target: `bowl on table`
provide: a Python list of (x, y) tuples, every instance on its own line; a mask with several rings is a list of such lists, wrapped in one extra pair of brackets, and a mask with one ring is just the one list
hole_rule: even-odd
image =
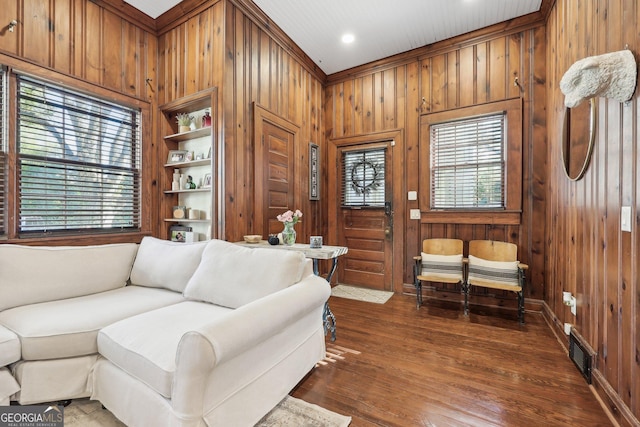
[(245, 242), (250, 243), (258, 243), (262, 240), (262, 236), (260, 235), (247, 235), (243, 236)]

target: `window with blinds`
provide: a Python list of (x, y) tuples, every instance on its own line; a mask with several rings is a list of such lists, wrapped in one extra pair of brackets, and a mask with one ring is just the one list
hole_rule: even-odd
[(7, 159), (6, 152), (7, 148), (6, 137), (6, 127), (7, 121), (6, 108), (7, 104), (6, 99), (6, 69), (0, 66), (0, 236), (5, 235), (6, 233), (6, 211), (7, 189)]
[(17, 75), (17, 139), (19, 203), (19, 218), (18, 229), (20, 233), (108, 232), (136, 230), (140, 225), (140, 160), (141, 154), (140, 111), (91, 97), (23, 75)]
[(384, 206), (385, 202), (385, 148), (377, 149), (358, 151), (347, 151), (343, 152), (343, 177), (342, 206), (360, 207), (364, 206), (377, 207)]
[(472, 118), (430, 125), (431, 209), (478, 209), (489, 208), (493, 209), (505, 207), (505, 148), (506, 144), (505, 129), (506, 115), (502, 113), (493, 115)]

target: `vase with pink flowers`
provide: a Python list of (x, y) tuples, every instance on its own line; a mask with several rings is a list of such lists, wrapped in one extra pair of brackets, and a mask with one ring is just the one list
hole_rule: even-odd
[(293, 211), (289, 210), (277, 216), (278, 221), (282, 222), (284, 226), (282, 233), (282, 240), (285, 245), (290, 246), (294, 244), (296, 239), (296, 232), (293, 226), (299, 221), (303, 214), (300, 210)]

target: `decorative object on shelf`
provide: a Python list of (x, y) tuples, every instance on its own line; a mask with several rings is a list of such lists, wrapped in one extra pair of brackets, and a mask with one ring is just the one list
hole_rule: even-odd
[(186, 157), (187, 151), (185, 150), (170, 150), (168, 156), (167, 160), (167, 164), (178, 163), (184, 162)]
[(242, 238), (248, 243), (258, 243), (262, 240), (262, 236), (260, 235), (246, 235)]
[(564, 74), (559, 84), (562, 92), (565, 96), (564, 102), (566, 107), (571, 108), (575, 107), (585, 100), (600, 96), (613, 99), (620, 102), (626, 102), (632, 97), (636, 87), (637, 73), (637, 66), (634, 54), (631, 50), (625, 49), (620, 51), (584, 58), (575, 62)]
[(187, 113), (177, 113), (176, 118), (179, 128), (178, 127), (179, 133), (182, 133), (187, 132), (191, 130), (191, 124), (193, 120), (193, 116), (191, 116)]
[(184, 185), (184, 189), (188, 190), (192, 189), (196, 189), (196, 185), (193, 181), (193, 179), (191, 175), (188, 175), (188, 176)]
[(202, 187), (205, 188), (210, 188), (212, 185), (212, 175), (211, 173), (207, 173), (204, 175)]
[(188, 218), (191, 220), (199, 220), (200, 218), (200, 210), (192, 208), (190, 208), (188, 214)]
[(284, 229), (282, 232), (282, 240), (285, 245), (290, 246), (294, 244), (296, 239), (296, 232), (293, 226), (299, 221), (303, 214), (299, 209), (294, 212), (289, 210), (277, 216), (277, 220), (283, 223)]
[(180, 190), (183, 190), (185, 187), (185, 179), (184, 174), (180, 174), (179, 181), (179, 186)]
[(179, 169), (175, 169), (173, 175), (172, 187), (172, 191), (176, 191), (180, 190), (180, 171)]
[(193, 161), (194, 159), (194, 153), (192, 151), (188, 151), (185, 156), (185, 161)]
[(192, 227), (180, 225), (174, 225), (170, 227), (170, 237), (171, 241), (178, 242), (186, 242), (186, 233), (193, 231)]
[(205, 111), (204, 115), (202, 118), (202, 127), (210, 127), (211, 125), (211, 117), (209, 111)]
[(187, 217), (187, 213), (186, 206), (174, 206), (173, 209), (173, 218), (176, 219), (186, 219)]
[(278, 245), (280, 244), (280, 240), (277, 235), (270, 235), (267, 240), (270, 245)]
[(318, 145), (313, 143), (309, 143), (309, 200), (319, 200), (319, 149)]
[(311, 236), (310, 239), (310, 248), (314, 249), (318, 249), (322, 248), (323, 241), (323, 237), (321, 236)]

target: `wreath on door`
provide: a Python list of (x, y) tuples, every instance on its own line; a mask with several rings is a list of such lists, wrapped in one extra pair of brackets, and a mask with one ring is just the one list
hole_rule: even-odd
[(383, 177), (383, 167), (369, 160), (361, 160), (361, 161), (354, 163), (351, 168), (351, 187), (358, 195), (363, 194), (370, 194), (372, 191), (377, 189), (381, 184), (381, 180)]

